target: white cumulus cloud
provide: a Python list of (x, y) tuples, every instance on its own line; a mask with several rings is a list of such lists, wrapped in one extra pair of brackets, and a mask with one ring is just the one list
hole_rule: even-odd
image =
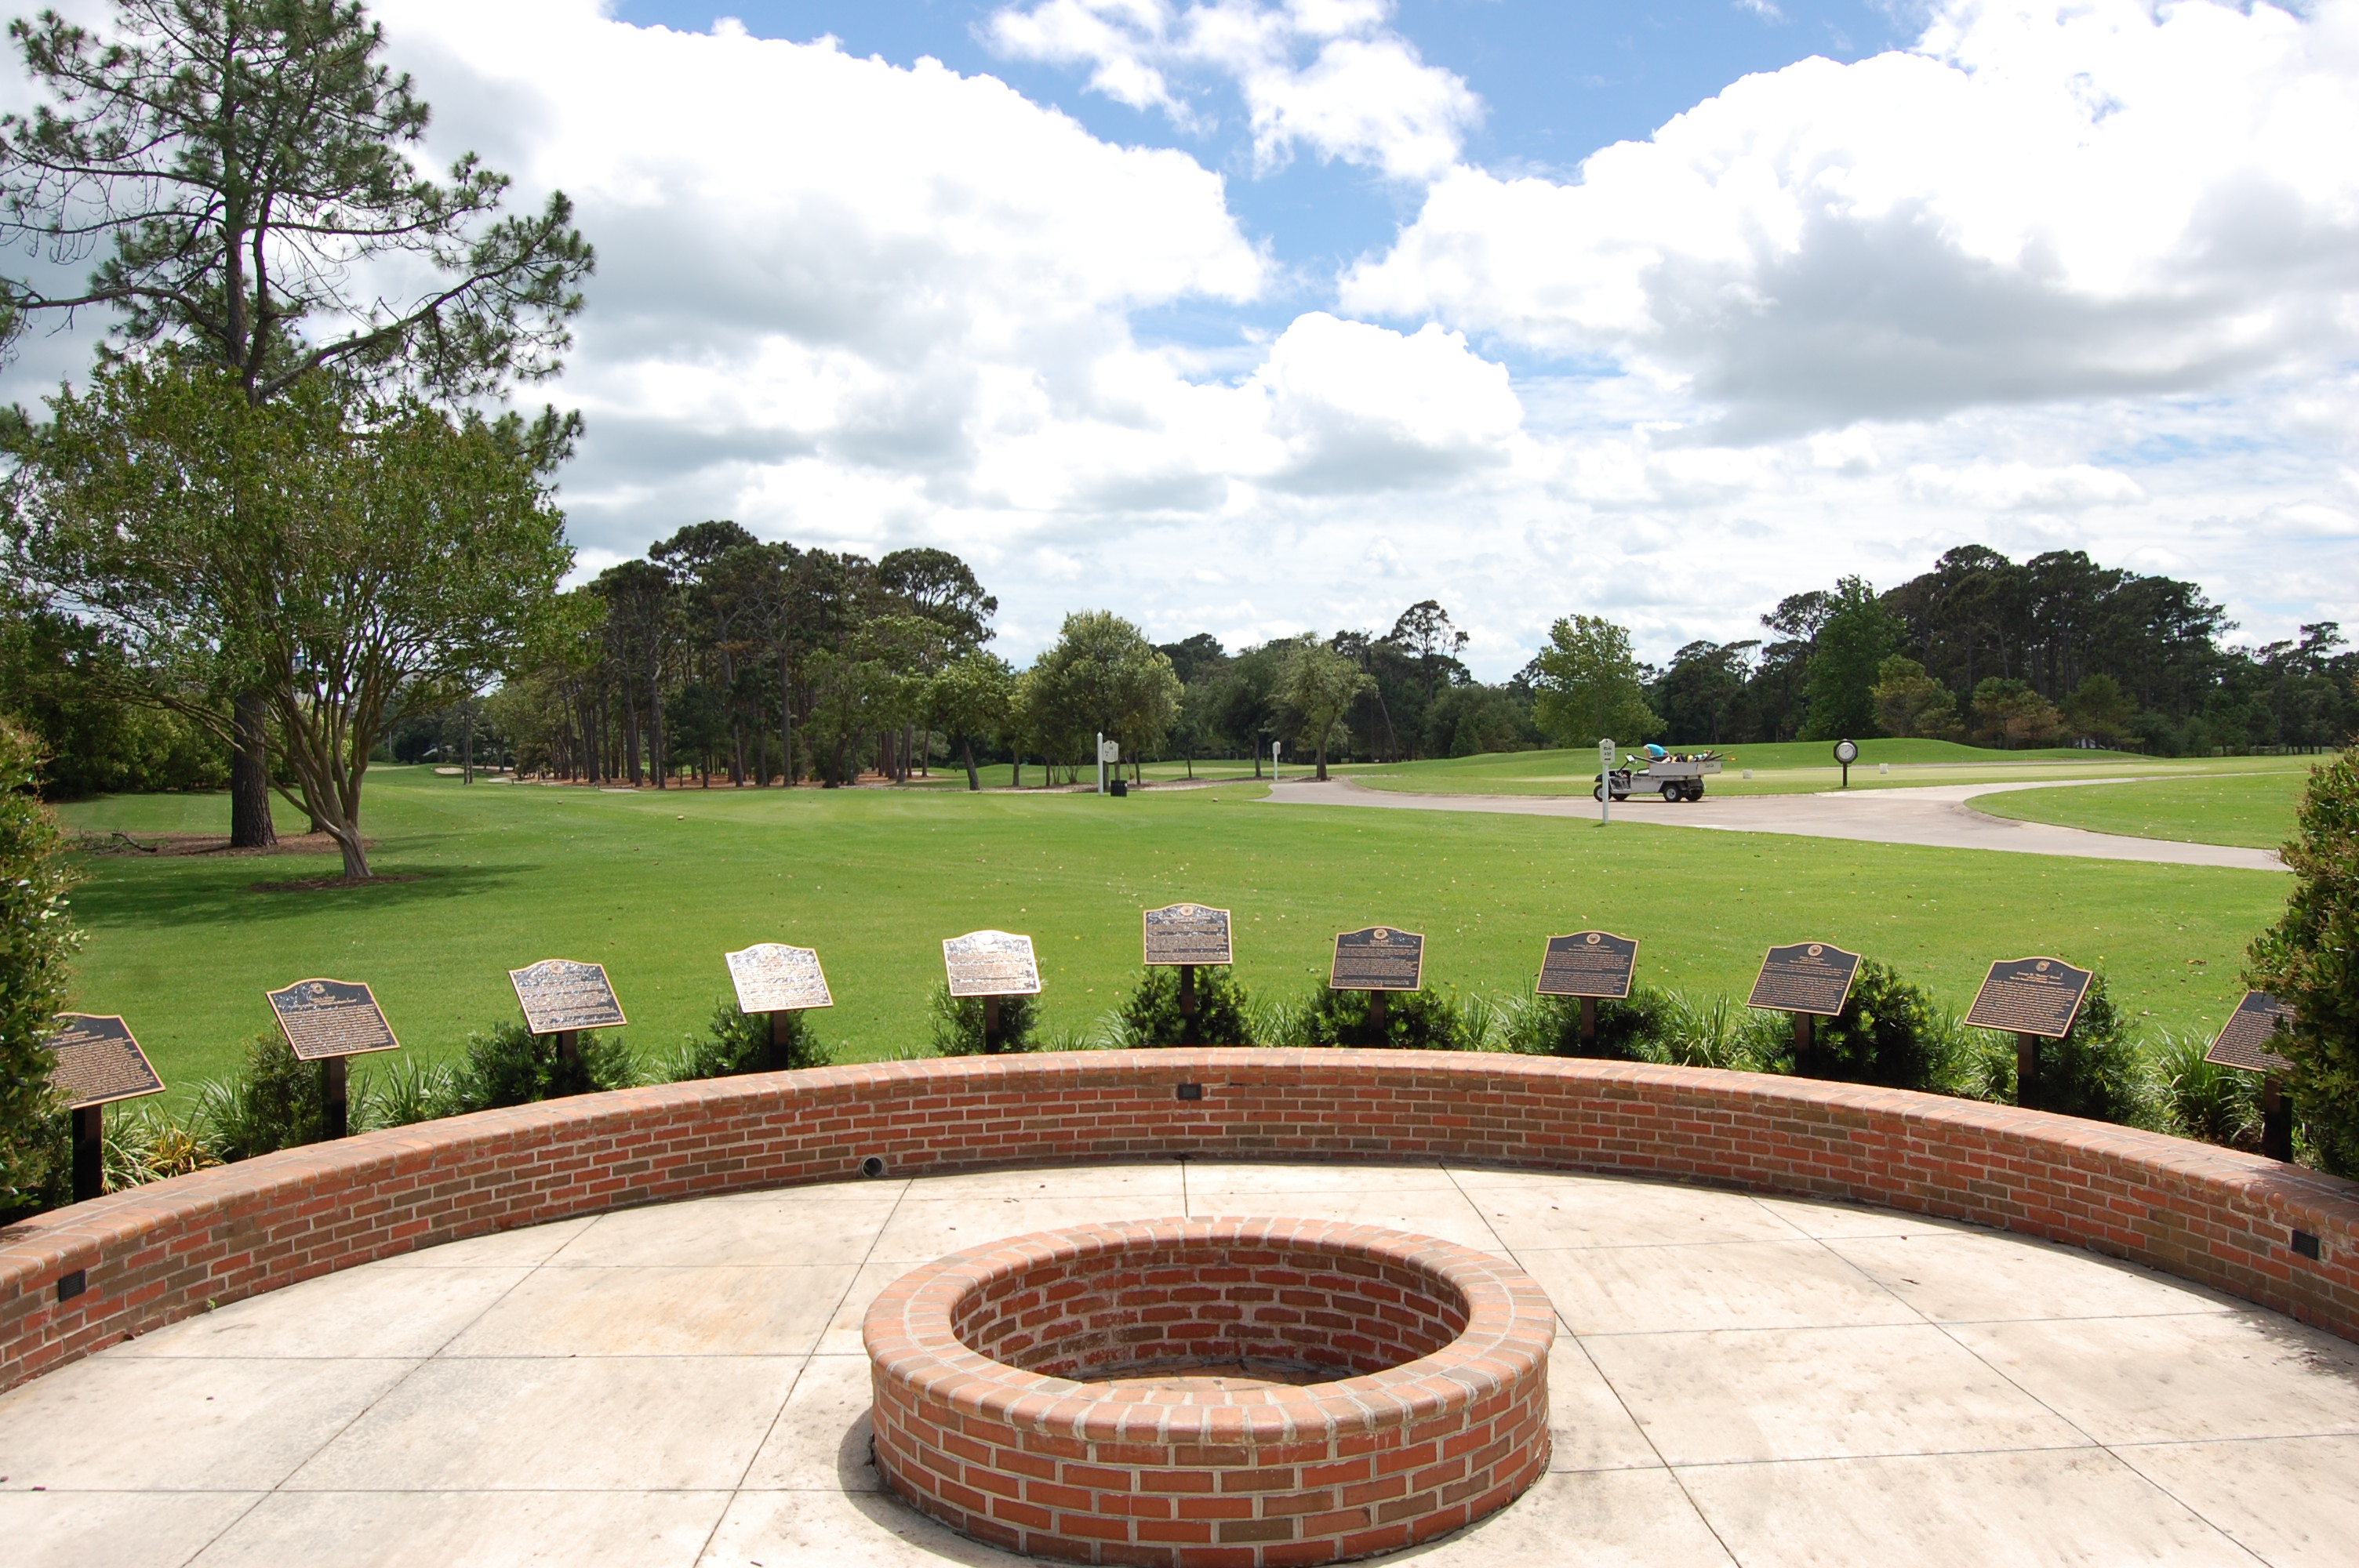
[(1460, 168), (1440, 181), (1391, 251), (1354, 268), (1341, 291), (1348, 311), (1434, 319), (1547, 351), (1612, 354), (1673, 377), (1729, 416), (1729, 433), (1770, 433), (1932, 415), (1979, 404), (2198, 389), (2349, 351), (2359, 330), (2359, 2), (2325, 0), (2300, 16), (2263, 3), (1964, 0), (1943, 12), (1917, 47), (1843, 66), (1819, 58), (1739, 81), (1638, 142), (1600, 150), (1571, 184)]
[(1451, 167), (1482, 112), (1481, 102), (1456, 73), (1425, 63), (1414, 45), (1390, 27), (1391, 0), (1214, 0), (1180, 6), (1172, 0), (1038, 0), (996, 11), (983, 31), (987, 43), (1007, 57), (1090, 68), (1089, 88), (1136, 109), (1161, 111), (1184, 128), (1202, 128), (1210, 117), (1190, 93), (1190, 82), (1207, 77), (1230, 82), (1242, 96), (1260, 167), (1280, 165), (1300, 146), (1326, 157), (1369, 165), (1403, 180), (1431, 178)]

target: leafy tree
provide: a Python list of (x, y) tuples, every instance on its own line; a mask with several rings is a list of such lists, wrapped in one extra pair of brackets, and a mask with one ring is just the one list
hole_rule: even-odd
[(123, 363), (100, 373), (88, 395), (60, 395), (49, 424), (30, 434), (10, 532), (18, 569), (120, 631), (154, 678), (153, 697), (200, 725), (224, 726), (219, 676), (268, 693), (276, 731), (300, 793), (288, 795), (339, 843), (348, 881), (369, 876), (360, 822), (363, 778), (391, 717), (406, 706), (438, 707), (475, 689), (524, 639), (571, 559), (561, 523), (535, 470), (556, 458), (517, 422), (452, 417), (408, 399), (382, 404), (322, 375), (257, 408), (215, 369)]
[(1961, 732), (1954, 697), (1948, 688), (1927, 675), (1921, 664), (1896, 654), (1884, 659), (1878, 666), (1876, 683), (1872, 691), (1878, 728), (1884, 734), (1903, 738), (1955, 739)]
[(1169, 658), (1150, 645), (1136, 625), (1107, 611), (1071, 613), (1065, 618), (1058, 643), (1035, 662), (1026, 691), (1033, 732), (1050, 757), (1070, 762), (1087, 754), (1097, 732), (1117, 741), (1132, 762), (1160, 746), (1177, 717), (1183, 689)]
[(219, 789), (226, 779), (225, 753), (216, 736), (166, 709), (124, 699), (135, 681), (117, 649), (95, 627), (27, 600), (11, 603), (0, 597), (0, 712), (11, 715), (35, 737), (43, 757), (40, 788), (44, 800), (73, 800), (104, 793), (147, 793)]
[(1809, 719), (1802, 738), (1822, 740), (1871, 736), (1876, 730), (1876, 704), (1874, 695), (1880, 665), (1897, 640), (1899, 626), (1877, 600), (1872, 589), (1856, 576), (1843, 579), (1816, 635), (1808, 672)]
[(1537, 659), (1534, 716), (1544, 733), (1558, 746), (1589, 747), (1609, 738), (1626, 742), (1647, 741), (1662, 731), (1663, 720), (1646, 702), (1642, 680), (1626, 629), (1597, 617), (1577, 615), (1557, 621)]
[(1294, 735), (1298, 744), (1309, 743), (1316, 757), (1316, 777), (1322, 782), (1328, 778), (1328, 749), (1340, 736), (1343, 717), (1356, 699), (1375, 689), (1375, 681), (1344, 655), (1306, 636), (1287, 654), (1272, 694), (1298, 716)]
[(69, 915), (66, 895), (72, 881), (66, 866), (60, 830), (34, 795), (40, 756), (30, 735), (0, 719), (0, 1208), (14, 1208), (33, 1201), (66, 1174), (52, 1130), (61, 1118), (48, 1079), (55, 1062), (48, 1043), (70, 985), (69, 962), (81, 939)]
[(994, 635), (987, 622), (997, 608), (996, 598), (986, 593), (967, 564), (954, 554), (930, 546), (893, 551), (875, 562), (875, 580), (881, 592), (903, 601), (910, 612), (935, 622), (947, 633), (954, 646), (964, 650), (978, 646)]
[(929, 724), (940, 729), (960, 751), (973, 792), (981, 788), (974, 751), (976, 741), (995, 736), (1006, 728), (1016, 701), (1016, 676), (1010, 665), (996, 655), (975, 649), (953, 658), (932, 681), (926, 698)]
[(1697, 640), (1683, 646), (1674, 654), (1669, 667), (1651, 693), (1651, 705), (1664, 716), (1668, 734), (1680, 744), (1717, 745), (1731, 741), (1745, 687), (1750, 654), (1761, 645), (1756, 640), (1723, 644)]
[(2354, 747), (2311, 774), (2297, 820), (2296, 835), (2280, 851), (2295, 882), (2283, 916), (2248, 948), (2247, 982), (2292, 1004), (2296, 1017), (2280, 1050), (2293, 1065), (2289, 1084), (2298, 1115), (2320, 1162), (2332, 1173), (2359, 1177), (2359, 747)]
[(2054, 740), (2062, 721), (2054, 706), (2021, 680), (1991, 676), (1979, 684), (1973, 696), (1973, 737), (1982, 744), (2011, 749), (2040, 746)]
[[(0, 238), (45, 249), (54, 265), (101, 254), (84, 285), (55, 291), (31, 277), (0, 277), (0, 340), (11, 339), (35, 318), (103, 306), (119, 313), (119, 342), (167, 346), (229, 375), (250, 403), (269, 402), (322, 369), (351, 378), (391, 378), (438, 397), (468, 399), (556, 371), (594, 257), (559, 192), (533, 217), (497, 217), (509, 180), (462, 155), (441, 183), (418, 174), (405, 150), (420, 143), (430, 114), (409, 82), (378, 62), (383, 33), (352, 0), (116, 0), (105, 36), (49, 12), (11, 23), (10, 36), (48, 103), (0, 118)], [(270, 843), (265, 698), (252, 687), (235, 694), (232, 842)], [(416, 280), (404, 297), (383, 292), (392, 278)]]
[(2115, 679), (2107, 674), (2095, 674), (2085, 678), (2064, 703), (2061, 710), (2064, 728), (2074, 738), (2110, 747), (2121, 745), (2136, 739), (2137, 709)]

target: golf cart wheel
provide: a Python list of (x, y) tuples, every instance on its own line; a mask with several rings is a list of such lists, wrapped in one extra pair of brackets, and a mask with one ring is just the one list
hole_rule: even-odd
[(1661, 785), (1660, 794), (1666, 804), (1678, 804), (1684, 796), (1684, 786), (1676, 782), (1667, 782)]
[(1687, 789), (1685, 798), (1690, 803), (1699, 802), (1703, 798), (1705, 791), (1704, 786), (1700, 783), (1690, 784)]
[(1605, 798), (1605, 786), (1602, 783), (1593, 788), (1593, 798), (1602, 803)]

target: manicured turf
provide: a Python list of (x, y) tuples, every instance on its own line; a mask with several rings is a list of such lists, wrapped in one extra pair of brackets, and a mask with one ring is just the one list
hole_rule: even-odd
[(2020, 792), (1976, 798), (1974, 808), (1992, 815), (2136, 837), (2276, 849), (2293, 834), (2296, 815), (2314, 758), (2238, 760), (2296, 762), (2302, 766), (2256, 773), (2224, 773), (2207, 777)]
[[(1051, 1029), (1087, 1031), (1136, 977), (1140, 908), (1189, 897), (1235, 910), (1241, 979), (1258, 992), (1291, 992), (1321, 978), (1332, 932), (1380, 921), (1429, 934), (1429, 977), (1468, 991), (1526, 991), (1546, 935), (1598, 925), (1642, 939), (1641, 978), (1662, 986), (1743, 995), (1767, 944), (1822, 937), (1890, 959), (1962, 1009), (1990, 959), (2039, 952), (2099, 964), (2154, 1027), (2213, 1025), (2235, 999), (2241, 950), (2285, 898), (2282, 875), (1686, 831), (1644, 825), (1260, 805), (1264, 785), (1142, 792), (1124, 802), (1070, 795), (863, 790), (603, 792), (444, 780), (421, 768), (373, 771), (366, 810), (379, 871), (415, 879), (353, 890), (256, 892), (253, 883), (333, 874), (332, 858), (93, 857), (74, 904), (91, 936), (78, 967), (80, 1008), (125, 1014), (174, 1083), (231, 1071), (246, 1038), (270, 1025), (263, 991), (312, 975), (370, 981), (411, 1051), (445, 1058), (472, 1029), (515, 1014), (505, 970), (552, 955), (606, 962), (647, 1054), (700, 1025), (727, 988), (723, 952), (758, 940), (817, 946), (840, 1003), (821, 1027), (844, 1060), (922, 1049), (925, 996), (940, 976), (940, 939), (985, 925), (1032, 933), (1042, 955)], [(65, 807), (74, 827), (221, 832), (220, 798), (137, 797)]]
[[(2277, 771), (2305, 776), (2312, 758), (2158, 759), (2069, 748), (2003, 752), (1932, 741), (1881, 740), (1861, 742), (1861, 757), (1848, 771), (1852, 789), (2093, 778), (2199, 776), (2221, 771)], [(1369, 787), (1419, 793), (1588, 796), (1593, 790), (1597, 765), (1593, 750), (1516, 752), (1342, 770)], [(1729, 748), (1723, 773), (1706, 778), (1708, 795), (1806, 793), (1837, 789), (1844, 776), (1821, 742), (1795, 742)]]

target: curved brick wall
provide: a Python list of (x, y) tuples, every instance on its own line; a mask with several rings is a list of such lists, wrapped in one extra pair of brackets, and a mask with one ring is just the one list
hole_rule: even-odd
[[(435, 1242), (606, 1209), (782, 1184), (854, 1179), (863, 1157), (879, 1156), (894, 1174), (1165, 1156), (1446, 1160), (1686, 1180), (1888, 1206), (2073, 1243), (2158, 1268), (2359, 1340), (2359, 1186), (2234, 1152), (2073, 1119), (1897, 1091), (1727, 1072), (1485, 1054), (1208, 1048), (878, 1064), (638, 1089), (495, 1111), (276, 1154), (78, 1205), (0, 1231), (0, 1387), (218, 1303)], [(79, 1273), (86, 1289), (62, 1301), (60, 1287)], [(2296, 1250), (2297, 1233), (2315, 1239), (2315, 1260)], [(1181, 1083), (1201, 1085), (1201, 1099), (1177, 1098)]]
[[(1037, 1556), (1184, 1568), (1330, 1563), (1395, 1550), (1453, 1530), (1508, 1503), (1544, 1471), (1549, 1454), (1547, 1365), (1555, 1316), (1545, 1292), (1513, 1263), (1433, 1238), (1328, 1220), (1177, 1218), (1106, 1224), (1006, 1238), (919, 1268), (880, 1292), (863, 1325), (873, 1374), (875, 1458), (886, 1480), (907, 1501), (971, 1536)], [(1313, 1381), (1292, 1387), (1210, 1375), (1235, 1362), (1285, 1364)]]

